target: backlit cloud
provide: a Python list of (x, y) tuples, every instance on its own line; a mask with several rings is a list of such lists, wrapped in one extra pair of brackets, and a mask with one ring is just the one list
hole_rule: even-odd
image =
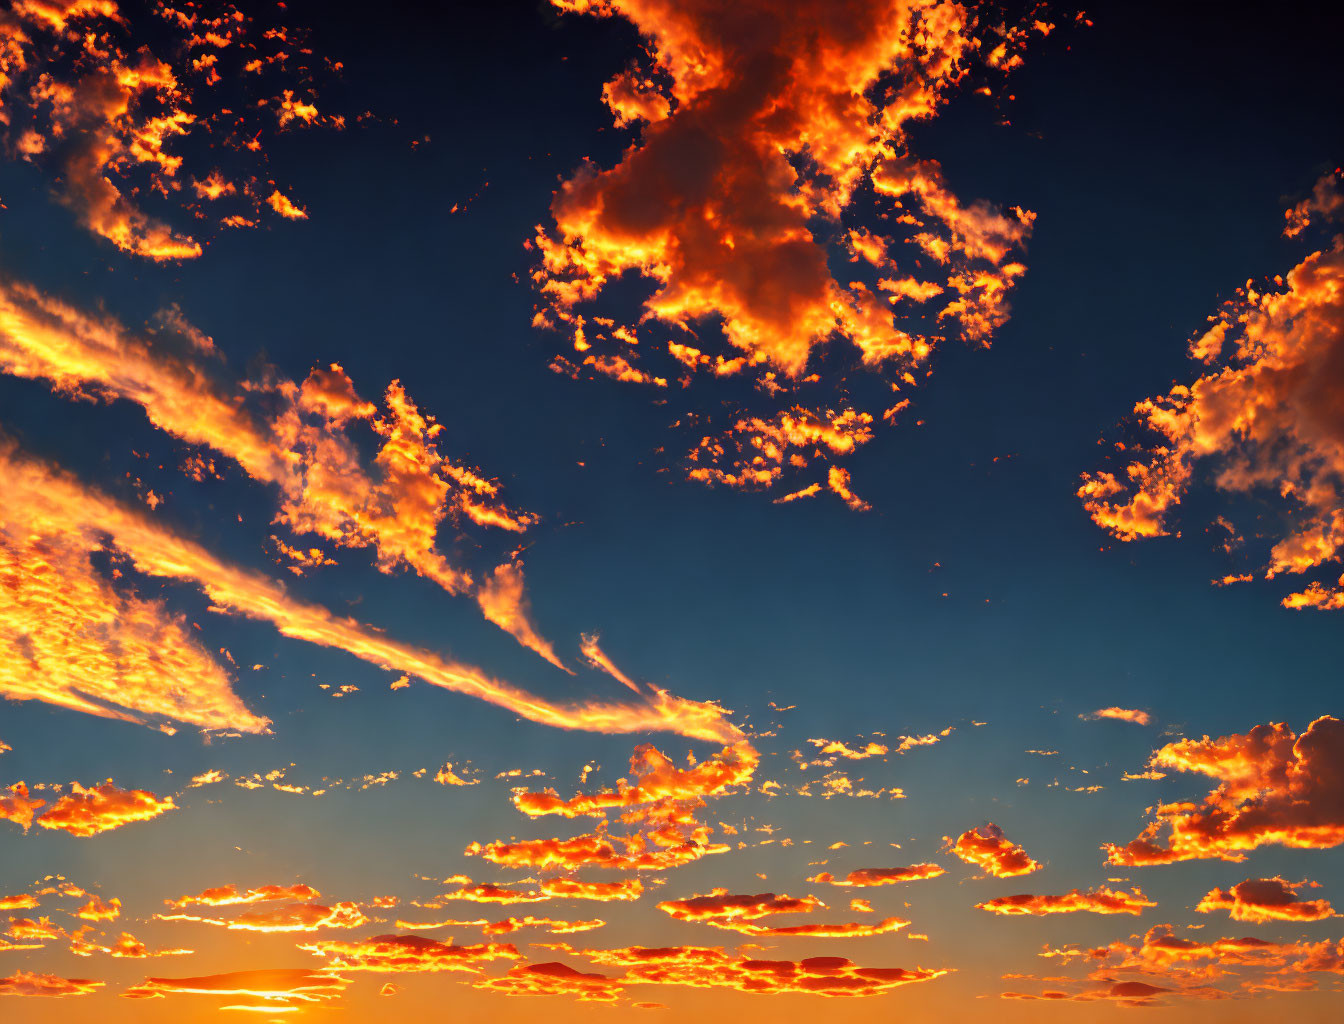
[[(313, 79), (333, 68), (332, 62), (300, 58), (301, 31), (274, 23), (275, 11), (244, 13), (226, 5), (187, 16), (169, 7), (121, 6), (113, 0), (24, 0), (11, 5), (0, 20), (0, 100), (5, 108), (5, 144), (11, 155), (41, 167), (51, 176), (58, 197), (87, 229), (128, 254), (161, 262), (201, 256), (201, 240), (172, 225), (188, 215), (230, 226), (252, 225), (266, 193), (259, 179), (270, 173), (263, 144), (283, 129), (321, 124), (341, 128), (344, 118), (320, 116), (315, 106), (296, 96), (296, 89), (311, 92)], [(197, 159), (208, 151), (214, 160), (227, 153), (238, 184)]]
[(686, 700), (657, 689), (639, 699), (617, 703), (557, 704), (495, 679), (474, 668), (390, 639), (380, 632), (289, 596), (283, 587), (262, 575), (223, 563), (197, 545), (160, 526), (143, 513), (84, 486), (66, 474), (19, 456), (11, 444), (0, 443), (0, 470), (7, 481), (9, 501), (4, 508), (22, 507), (25, 518), (67, 535), (82, 534), (90, 552), (110, 545), (141, 573), (193, 583), (211, 599), (214, 609), (272, 623), (285, 636), (339, 649), (385, 669), (406, 672), (435, 685), (471, 695), (506, 708), (526, 718), (558, 727), (618, 732), (668, 728), (694, 738), (725, 741), (736, 740), (740, 734), (717, 705)]
[(56, 997), (88, 995), (105, 986), (103, 982), (77, 978), (71, 979), (49, 974), (20, 970), (7, 977), (0, 977), (0, 996), (21, 996)]
[(888, 933), (906, 926), (910, 921), (893, 917), (874, 923), (779, 925), (764, 925), (756, 923), (758, 919), (778, 914), (811, 913), (824, 905), (814, 897), (795, 898), (771, 893), (748, 895), (729, 894), (726, 889), (715, 889), (709, 894), (684, 899), (663, 901), (657, 904), (657, 908), (677, 920), (703, 924), (752, 936), (796, 936), (844, 938)]
[(1271, 878), (1246, 879), (1228, 889), (1216, 888), (1205, 895), (1196, 908), (1200, 912), (1209, 913), (1225, 909), (1233, 920), (1261, 923), (1275, 921), (1315, 921), (1337, 916), (1331, 904), (1326, 899), (1302, 899), (1298, 891), (1306, 886), (1316, 887), (1318, 883), (1304, 881), (1291, 884), (1278, 876)]
[[(1307, 575), (1337, 561), (1344, 544), (1344, 429), (1337, 411), (1344, 404), (1339, 369), (1344, 351), (1344, 236), (1336, 235), (1281, 277), (1258, 285), (1249, 281), (1209, 319), (1211, 325), (1190, 342), (1190, 355), (1208, 369), (1192, 383), (1175, 385), (1167, 394), (1139, 402), (1134, 410), (1145, 437), (1135, 443), (1116, 445), (1126, 463), (1118, 473), (1107, 470), (1085, 475), (1078, 493), (1094, 520), (1122, 540), (1165, 535), (1192, 482), (1207, 480), (1224, 493), (1258, 497), (1276, 510), (1260, 572), (1266, 578)], [(1289, 213), (1289, 228), (1312, 219), (1338, 219), (1342, 209), (1336, 175), (1319, 181), (1312, 199)], [(1344, 608), (1344, 585), (1317, 578), (1283, 599), (1285, 608)]]
[(1344, 737), (1344, 723), (1328, 715), (1313, 721), (1299, 737), (1284, 723), (1260, 725), (1247, 732), (1214, 739), (1182, 740), (1165, 745), (1151, 756), (1151, 768), (1208, 775), (1219, 783), (1200, 803), (1182, 802), (1158, 805), (1141, 835), (1126, 845), (1105, 844), (1109, 862), (1118, 865), (1149, 865), (1204, 858), (1242, 861), (1248, 852), (1268, 843), (1301, 848), (1328, 848), (1344, 843)]
[(149, 791), (136, 789), (122, 790), (109, 780), (88, 788), (74, 781), (52, 804), (50, 808), (37, 817), (36, 822), (41, 828), (65, 831), (74, 836), (88, 837), (135, 822), (150, 820), (177, 808), (172, 796), (160, 797)]
[[(1049, 32), (1048, 23), (1008, 25), (957, 3), (860, 0), (839, 16), (827, 3), (739, 6), (635, 0), (553, 0), (562, 10), (627, 19), (639, 33), (645, 50), (601, 94), (618, 125), (631, 126), (635, 138), (614, 167), (585, 162), (555, 193), (550, 224), (537, 229), (534, 279), (541, 301), (533, 323), (565, 331), (572, 345), (551, 367), (570, 377), (603, 375), (645, 386), (703, 387), (738, 375), (754, 381), (758, 397), (721, 429), (702, 430), (698, 412), (677, 422), (700, 437), (686, 463), (692, 480), (760, 491), (801, 473), (819, 477), (788, 497), (809, 496), (826, 487), (856, 510), (869, 507), (851, 488), (848, 471), (831, 463), (867, 440), (884, 410), (854, 408), (844, 393), (838, 359), (884, 374), (892, 391), (913, 386), (934, 348), (952, 334), (985, 345), (1008, 317), (1007, 295), (1027, 268), (1019, 261), (1035, 215), (956, 197), (938, 163), (910, 153), (906, 129), (935, 115), (974, 71), (997, 76), (1017, 66), (1031, 31)], [(608, 293), (608, 284), (633, 275), (650, 291), (638, 308), (623, 309)], [(891, 419), (909, 402), (892, 400), (884, 418)]]
[(997, 898), (977, 904), (975, 908), (1001, 915), (1031, 915), (1035, 916), (1082, 911), (1101, 914), (1141, 914), (1143, 910), (1158, 905), (1145, 897), (1138, 888), (1128, 892), (1103, 886), (1086, 892), (1075, 889), (1060, 895), (1016, 895)]
[(976, 865), (993, 877), (1010, 877), (1028, 874), (1042, 868), (1041, 864), (1029, 856), (1024, 849), (1008, 840), (1000, 827), (991, 822), (963, 833), (954, 841), (949, 837), (944, 838), (951, 852), (967, 863)]
[(874, 887), (910, 881), (934, 878), (944, 874), (944, 869), (937, 864), (925, 863), (904, 867), (882, 868), (864, 868), (852, 870), (843, 879), (837, 879), (829, 872), (821, 872), (807, 880), (810, 882), (851, 887)]

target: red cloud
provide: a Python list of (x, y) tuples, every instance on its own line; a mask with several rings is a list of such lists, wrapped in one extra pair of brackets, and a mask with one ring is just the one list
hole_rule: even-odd
[[(1205, 774), (1219, 781), (1201, 805), (1185, 802), (1157, 806), (1154, 819), (1137, 838), (1124, 846), (1104, 844), (1110, 864), (1145, 865), (1204, 858), (1244, 861), (1246, 852), (1270, 843), (1301, 848), (1330, 848), (1344, 841), (1344, 722), (1324, 715), (1298, 737), (1284, 722), (1257, 726), (1246, 734), (1236, 734), (1218, 739), (1183, 740), (1163, 746), (1151, 756), (1150, 767)], [(1165, 830), (1166, 846), (1157, 842)]]
[(429, 972), (458, 971), (478, 973), (486, 962), (499, 959), (515, 960), (520, 958), (513, 944), (487, 943), (465, 946), (442, 943), (422, 936), (389, 934), (358, 941), (317, 941), (300, 944), (299, 949), (330, 958), (330, 968), (340, 971), (401, 972)]
[(1075, 889), (1061, 895), (1031, 895), (1025, 894), (1002, 897), (976, 904), (976, 908), (1002, 915), (1031, 915), (1036, 916), (1084, 911), (1101, 914), (1141, 914), (1144, 909), (1156, 906), (1155, 902), (1149, 901), (1138, 888), (1130, 892), (1103, 887), (1086, 892)]
[(814, 897), (796, 898), (770, 893), (751, 895), (733, 895), (722, 889), (715, 889), (710, 894), (683, 899), (659, 902), (658, 908), (677, 920), (700, 923), (753, 936), (779, 936), (846, 937), (881, 934), (897, 930), (909, 924), (906, 920), (893, 917), (874, 924), (813, 924), (794, 926), (767, 926), (753, 923), (762, 917), (790, 913), (811, 913), (824, 905)]
[(1315, 921), (1337, 916), (1329, 901), (1322, 899), (1302, 900), (1297, 891), (1306, 886), (1315, 886), (1319, 883), (1304, 881), (1292, 884), (1277, 876), (1272, 878), (1248, 879), (1226, 889), (1213, 889), (1204, 897), (1196, 908), (1200, 912), (1209, 913), (1218, 910), (1227, 910), (1233, 920), (1260, 923), (1274, 921)]
[(1027, 855), (1024, 849), (1008, 840), (998, 826), (992, 823), (964, 832), (954, 841), (949, 837), (944, 838), (953, 853), (965, 862), (976, 865), (994, 877), (1011, 877), (1027, 874), (1039, 869), (1042, 865)]
[(864, 868), (851, 871), (841, 880), (837, 880), (830, 872), (822, 872), (808, 879), (809, 882), (854, 887), (872, 887), (909, 881), (934, 878), (943, 874), (944, 870), (940, 865), (925, 863), (905, 867), (885, 868)]
[[(796, 961), (752, 959), (728, 953), (718, 948), (684, 946), (578, 950), (561, 943), (548, 947), (588, 959), (597, 967), (622, 969), (625, 973), (602, 986), (614, 995), (617, 984), (626, 990), (641, 984), (674, 985), (695, 988), (723, 988), (758, 994), (803, 993), (829, 997), (878, 995), (907, 984), (931, 980), (948, 972), (942, 969), (864, 968), (842, 957), (814, 957)], [(489, 979), (476, 983), (476, 987), (507, 992), (518, 986)]]

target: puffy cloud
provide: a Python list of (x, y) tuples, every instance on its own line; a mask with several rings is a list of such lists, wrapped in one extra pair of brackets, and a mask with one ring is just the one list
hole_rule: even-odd
[[(1325, 715), (1313, 721), (1299, 737), (1284, 723), (1261, 724), (1245, 734), (1171, 742), (1153, 753), (1150, 768), (1208, 775), (1219, 783), (1199, 804), (1184, 802), (1157, 805), (1153, 819), (1136, 839), (1125, 845), (1105, 844), (1109, 862), (1118, 865), (1146, 865), (1205, 858), (1242, 861), (1248, 851), (1270, 843), (1299, 848), (1330, 848), (1344, 842), (1344, 722)], [(1165, 831), (1165, 846), (1157, 842)]]
[[(950, 331), (984, 345), (1008, 316), (1007, 294), (1026, 268), (1017, 260), (1034, 220), (1028, 211), (1001, 212), (984, 201), (964, 203), (950, 192), (937, 161), (916, 159), (908, 151), (907, 126), (936, 114), (976, 65), (994, 74), (1016, 66), (1029, 32), (1022, 27), (984, 22), (960, 3), (853, 0), (840, 16), (829, 3), (736, 5), (636, 0), (595, 3), (555, 0), (565, 10), (627, 19), (640, 34), (649, 63), (624, 69), (602, 93), (618, 124), (639, 126), (634, 141), (612, 168), (586, 162), (555, 192), (550, 223), (536, 232), (538, 325), (567, 328), (582, 366), (559, 356), (551, 367), (576, 377), (585, 371), (643, 383), (751, 374), (758, 388), (757, 407), (783, 398), (784, 410), (748, 412), (728, 431), (707, 437), (690, 451), (690, 477), (708, 483), (765, 490), (784, 476), (842, 457), (853, 447), (807, 446), (788, 453), (778, 439), (793, 418), (827, 428), (837, 415), (857, 417), (867, 433), (874, 416), (861, 410), (830, 411), (845, 372), (806, 373), (829, 343), (844, 338), (863, 365), (906, 383)], [(638, 312), (619, 313), (604, 292), (610, 282), (634, 274), (653, 288)], [(825, 484), (853, 508), (867, 508), (840, 467), (830, 466)], [(699, 338), (706, 320), (722, 331), (711, 352)], [(897, 263), (939, 280), (896, 279)], [(795, 393), (803, 387), (824, 393), (800, 406)], [(831, 265), (850, 253), (857, 265), (840, 274)], [(940, 296), (946, 299), (927, 310), (909, 308)], [(791, 494), (817, 494), (819, 481)]]
[(1135, 724), (1144, 725), (1150, 724), (1151, 718), (1150, 713), (1140, 710), (1112, 706), (1100, 709), (1093, 712), (1080, 715), (1081, 719), (1107, 719), (1130, 722)]
[(68, 791), (59, 796), (50, 808), (37, 817), (37, 823), (41, 828), (61, 830), (78, 837), (88, 837), (135, 822), (150, 820), (177, 808), (172, 796), (159, 797), (150, 791), (133, 789), (127, 790), (120, 789), (109, 779), (103, 783), (87, 788), (76, 782), (71, 783)]
[(1042, 868), (1041, 864), (1026, 854), (1024, 849), (1008, 840), (1000, 827), (991, 822), (963, 833), (954, 841), (949, 837), (945, 837), (951, 852), (964, 861), (977, 866), (993, 877), (1010, 877), (1028, 874)]
[(905, 927), (910, 921), (894, 917), (872, 924), (857, 923), (841, 924), (811, 924), (791, 926), (768, 926), (755, 923), (759, 918), (786, 913), (811, 913), (824, 905), (814, 897), (797, 898), (769, 893), (750, 895), (729, 894), (727, 890), (719, 888), (708, 894), (684, 899), (659, 902), (657, 907), (676, 920), (699, 923), (752, 936), (852, 937), (887, 933)]
[(30, 909), (39, 906), (39, 900), (36, 895), (29, 893), (24, 893), (5, 896), (0, 896), (0, 911), (6, 911), (20, 909)]
[(96, 895), (92, 895), (88, 902), (75, 911), (75, 915), (83, 920), (96, 921), (113, 920), (119, 917), (121, 912), (121, 902), (117, 897), (107, 901)]
[(104, 986), (104, 982), (78, 978), (70, 979), (54, 975), (19, 970), (14, 974), (0, 979), (0, 996), (34, 996), (57, 997), (86, 995), (95, 992)]
[(1075, 889), (1061, 895), (1033, 895), (1025, 894), (1002, 897), (976, 904), (976, 908), (1002, 915), (1030, 915), (1035, 916), (1086, 911), (1101, 914), (1141, 914), (1143, 910), (1158, 905), (1145, 897), (1141, 890), (1136, 888), (1128, 892), (1103, 886), (1086, 892)]
[(1315, 921), (1337, 916), (1331, 904), (1325, 899), (1302, 899), (1297, 891), (1307, 886), (1316, 887), (1318, 883), (1305, 881), (1292, 883), (1277, 876), (1271, 878), (1246, 879), (1228, 889), (1216, 888), (1207, 893), (1196, 908), (1200, 912), (1208, 913), (1226, 909), (1233, 920), (1260, 923), (1275, 921)]
[[(725, 844), (712, 842), (713, 829), (697, 820), (696, 813), (706, 805), (706, 798), (749, 783), (759, 762), (759, 753), (744, 740), (711, 757), (680, 770), (668, 757), (649, 744), (637, 747), (631, 759), (632, 782), (622, 777), (615, 788), (564, 800), (553, 790), (514, 793), (514, 805), (529, 816), (557, 815), (569, 818), (588, 816), (600, 819), (595, 831), (570, 838), (527, 839), (509, 842), (473, 843), (464, 852), (506, 867), (568, 871), (587, 866), (621, 870), (662, 870), (692, 862), (706, 855), (728, 852)], [(635, 832), (614, 835), (607, 830), (607, 812), (621, 810), (620, 823), (635, 827)]]
[(31, 797), (26, 783), (19, 782), (10, 785), (7, 789), (0, 790), (0, 820), (13, 821), (26, 831), (32, 824), (36, 811), (47, 804), (42, 798)]
[(935, 878), (944, 874), (944, 869), (936, 864), (924, 863), (904, 867), (882, 868), (864, 868), (852, 870), (842, 879), (837, 879), (829, 872), (822, 872), (808, 879), (809, 882), (851, 887), (873, 887), (909, 881)]
[(289, 198), (276, 189), (267, 198), (266, 202), (274, 212), (287, 219), (308, 219), (308, 213), (305, 209), (293, 203)]
[(472, 945), (446, 944), (426, 937), (408, 934), (388, 934), (357, 941), (317, 941), (299, 944), (300, 949), (328, 958), (332, 969), (341, 971), (400, 972), (432, 972), (455, 971), (479, 973), (485, 964), (496, 959), (517, 960), (519, 955), (515, 946), (508, 943), (483, 943)]
[[(1341, 417), (1344, 356), (1344, 235), (1336, 235), (1325, 248), (1311, 253), (1283, 277), (1261, 287), (1249, 282), (1210, 319), (1211, 327), (1191, 341), (1190, 354), (1208, 369), (1191, 384), (1177, 384), (1167, 394), (1139, 402), (1134, 410), (1146, 437), (1136, 444), (1117, 445), (1128, 462), (1119, 473), (1104, 470), (1085, 476), (1078, 493), (1095, 521), (1123, 540), (1165, 535), (1175, 511), (1197, 475), (1224, 492), (1260, 496), (1282, 510), (1263, 568), (1264, 578), (1303, 574), (1339, 560), (1344, 541), (1344, 421)], [(1315, 580), (1282, 601), (1286, 608), (1344, 608), (1344, 586)], [(1338, 200), (1337, 182), (1318, 183), (1319, 197), (1307, 202), (1322, 217), (1337, 218), (1344, 204)]]
[(143, 574), (194, 583), (211, 599), (213, 609), (271, 622), (285, 636), (339, 649), (389, 670), (406, 672), (438, 686), (477, 697), (544, 724), (603, 732), (622, 732), (667, 728), (693, 738), (731, 742), (741, 735), (717, 705), (686, 700), (657, 689), (637, 700), (614, 703), (591, 702), (562, 706), (490, 677), (477, 669), (390, 639), (379, 631), (290, 597), (283, 587), (262, 575), (223, 563), (197, 545), (160, 526), (141, 512), (78, 483), (68, 475), (17, 455), (13, 446), (0, 441), (0, 469), (8, 484), (6, 509), (21, 507), (29, 520), (44, 524), (50, 530), (83, 535), (89, 551), (109, 545)]

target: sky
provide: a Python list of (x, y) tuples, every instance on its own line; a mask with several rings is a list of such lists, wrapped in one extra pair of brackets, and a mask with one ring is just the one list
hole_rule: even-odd
[(996, 6), (913, 0), (775, 3), (566, 0), (464, 7), (9, 0), (0, 23), (0, 1012), (6, 1021), (422, 1020), (515, 1021), (734, 1014), (742, 1019), (1104, 1021), (1144, 1008), (1178, 1021), (1335, 1021), (1344, 984), (1344, 727), (1337, 686), (1344, 606), (1344, 142), (1335, 95), (1340, 12), (1290, 3), (1250, 19), (1199, 5)]

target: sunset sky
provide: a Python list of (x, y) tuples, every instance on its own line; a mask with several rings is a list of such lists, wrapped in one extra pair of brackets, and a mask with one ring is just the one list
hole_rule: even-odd
[(1344, 986), (1344, 129), (1337, 104), (1341, 11), (1289, 3), (1242, 17), (1207, 5), (995, 6), (927, 0), (554, 0), (482, 5), (146, 4), (109, 0), (6, 0), (0, 37), (0, 1020), (26, 1022), (702, 1019), (1104, 1021), (1144, 1007), (1175, 1021), (1338, 1021)]

